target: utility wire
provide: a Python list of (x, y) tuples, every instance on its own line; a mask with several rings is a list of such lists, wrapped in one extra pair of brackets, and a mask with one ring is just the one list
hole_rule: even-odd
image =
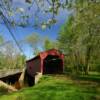
[(9, 26), (10, 26), (9, 21), (4, 15), (2, 12), (2, 18), (9, 32), (16, 44), (22, 54), (24, 55), (24, 53), (22, 49), (16, 39), (14, 35)]

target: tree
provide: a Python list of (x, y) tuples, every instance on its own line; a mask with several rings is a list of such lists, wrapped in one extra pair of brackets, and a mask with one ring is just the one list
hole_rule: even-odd
[(57, 44), (58, 45), (56, 41), (53, 41), (51, 40), (47, 37), (43, 37), (42, 39), (42, 36), (40, 40), (40, 35), (39, 35), (36, 33), (32, 33), (32, 34), (26, 37), (25, 41), (32, 49), (34, 53), (32, 54), (37, 55), (38, 55), (40, 51), (41, 53), (42, 50), (46, 50), (54, 48), (57, 49), (58, 48)]
[(64, 27), (63, 25), (59, 33), (58, 40), (59, 45), (58, 46), (59, 50), (63, 52), (65, 56), (64, 62), (65, 70), (68, 71), (72, 71), (73, 69), (77, 64), (77, 62), (75, 60), (75, 56), (74, 52), (75, 46), (76, 37), (76, 33), (73, 32), (73, 25), (74, 17), (72, 16), (70, 16), (68, 20), (64, 25)]
[(15, 61), (15, 68), (24, 68), (25, 66), (26, 60), (26, 56), (18, 54), (17, 56), (16, 54)]
[(35, 48), (34, 53), (32, 53), (36, 56), (42, 51), (38, 48)]
[[(4, 56), (1, 51), (0, 49), (0, 70), (3, 66), (2, 67), (3, 63)], [(0, 46), (1, 46), (4, 40), (2, 36), (0, 34)]]
[(43, 45), (44, 50), (48, 50), (54, 48), (56, 49), (57, 47), (57, 42), (55, 41), (53, 41), (46, 37), (44, 40), (44, 47)]
[[(60, 49), (62, 49), (65, 54), (69, 55), (71, 61), (73, 66), (77, 66), (75, 68), (77, 72), (81, 71), (85, 73), (86, 74), (88, 74), (89, 70), (93, 68), (89, 66), (91, 65), (92, 66), (94, 61), (98, 60), (93, 58), (94, 54), (98, 59), (99, 55), (98, 56), (96, 55), (95, 54), (99, 52), (100, 45), (98, 44), (100, 40), (100, 30), (99, 25), (100, 25), (99, 21), (100, 11), (99, 13), (100, 7), (99, 9), (100, 4), (99, 4), (95, 2), (90, 2), (86, 0), (76, 0), (71, 8), (74, 9), (74, 13), (72, 17), (70, 18), (69, 19), (67, 23), (63, 28), (59, 34), (58, 41), (59, 41), (61, 45), (60, 44)], [(95, 47), (97, 47), (97, 48), (95, 51)], [(70, 56), (72, 55), (73, 57)], [(70, 51), (72, 52), (69, 52)]]
[[(69, 2), (71, 5), (70, 1), (71, 3), (71, 0), (62, 0), (64, 1), (56, 0), (25, 0), (27, 1), (22, 3), (26, 4), (26, 8), (25, 9), (22, 7), (17, 6), (13, 3), (15, 3), (14, 0), (1, 0), (0, 3), (1, 7), (0, 5), (0, 15), (3, 22), (8, 26), (8, 22), (11, 26), (16, 26), (16, 25), (20, 26), (25, 27), (28, 25), (33, 25), (31, 26), (35, 25), (33, 26), (38, 27), (36, 26), (41, 27), (43, 26), (44, 29), (44, 25), (46, 27), (50, 27), (50, 25), (55, 24), (57, 21), (55, 17), (59, 12), (60, 8), (66, 9)], [(39, 16), (48, 16), (49, 15), (50, 15), (49, 20), (47, 17), (47, 19), (44, 17), (43, 18), (44, 20), (42, 22), (38, 20)], [(30, 20), (30, 18), (34, 19), (34, 23), (30, 22), (29, 18)], [(18, 16), (18, 18), (16, 21), (16, 16)], [(34, 8), (34, 12), (33, 10)], [(28, 10), (28, 14), (27, 12)], [(13, 16), (13, 20), (12, 18)]]
[(36, 33), (32, 33), (31, 35), (27, 36), (25, 40), (26, 40), (27, 44), (28, 42), (29, 44), (32, 48), (36, 48), (36, 47), (40, 42), (40, 38), (38, 34)]
[(92, 1), (90, 2), (85, 0), (85, 1), (78, 0), (81, 2), (77, 2), (76, 9), (77, 7), (76, 20), (75, 18), (76, 23), (76, 27), (75, 30), (78, 30), (79, 36), (82, 37), (81, 43), (84, 47), (85, 53), (85, 65), (84, 70), (87, 75), (90, 68), (90, 64), (92, 55), (94, 51), (93, 48), (97, 47), (95, 46), (99, 47), (98, 44), (100, 38), (99, 35), (100, 37), (100, 32), (99, 25), (100, 25), (98, 17), (100, 14), (100, 12), (97, 10), (100, 10), (99, 5), (100, 7), (100, 4), (95, 3), (97, 2), (92, 2)]
[[(41, 40), (39, 35), (36, 33), (32, 33), (32, 34), (26, 37), (25, 41), (32, 49), (34, 53), (33, 54), (37, 55), (40, 51), (40, 49), (38, 48), (42, 47), (42, 40)], [(39, 45), (40, 45), (40, 46), (39, 47)]]
[(10, 69), (19, 68), (23, 68), (25, 63), (26, 57), (20, 54), (18, 48), (10, 41), (8, 42), (1, 46), (3, 47), (0, 47), (0, 52), (1, 50), (0, 55), (0, 69)]
[(4, 40), (2, 36), (0, 34), (0, 44), (2, 44)]
[(46, 38), (44, 42), (44, 49), (47, 50), (53, 48), (53, 45), (51, 41), (47, 38)]

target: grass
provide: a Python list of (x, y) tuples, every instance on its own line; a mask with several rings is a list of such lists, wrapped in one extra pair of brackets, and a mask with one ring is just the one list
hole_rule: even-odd
[(7, 94), (8, 92), (8, 91), (5, 87), (1, 86), (0, 87), (0, 96), (4, 94)]
[(95, 76), (89, 75), (81, 76), (83, 75), (77, 77), (77, 79), (78, 79), (90, 81), (92, 81), (99, 82), (100, 84), (100, 76)]
[(100, 100), (100, 87), (99, 83), (80, 80), (74, 81), (76, 80), (71, 80), (71, 79), (63, 75), (57, 75), (53, 76), (54, 75), (50, 76), (43, 76), (43, 77), (38, 84), (32, 87), (25, 88), (15, 93), (12, 93), (4, 95), (0, 95), (0, 100)]
[(89, 74), (87, 75), (78, 75), (76, 78), (76, 79), (88, 81), (94, 81), (100, 83), (100, 73), (94, 72), (89, 72)]

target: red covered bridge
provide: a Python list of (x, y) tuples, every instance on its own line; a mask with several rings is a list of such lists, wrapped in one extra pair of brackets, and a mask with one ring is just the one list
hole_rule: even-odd
[(34, 73), (35, 74), (38, 72), (40, 72), (44, 74), (50, 74), (63, 73), (63, 68), (64, 70), (63, 65), (64, 61), (63, 63), (64, 55), (62, 53), (55, 49), (53, 49), (39, 53), (39, 55), (34, 58), (31, 59), (27, 61), (26, 60), (27, 72), (29, 75), (34, 77)]

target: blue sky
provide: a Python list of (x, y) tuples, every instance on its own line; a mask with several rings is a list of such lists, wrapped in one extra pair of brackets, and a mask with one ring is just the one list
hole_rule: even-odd
[[(56, 16), (57, 21), (58, 22), (49, 29), (41, 30), (43, 29), (39, 28), (35, 29), (35, 28), (31, 26), (23, 27), (25, 28), (19, 27), (15, 27), (12, 31), (18, 42), (19, 41), (25, 39), (25, 37), (26, 37), (31, 34), (34, 33), (38, 33), (40, 36), (45, 37), (43, 36), (50, 38), (52, 40), (56, 40), (56, 39), (58, 35), (58, 33), (61, 27), (66, 21), (68, 17), (68, 16), (70, 13), (66, 10), (60, 10), (59, 14)], [(13, 39), (10, 34), (8, 30), (4, 24), (0, 24), (0, 36), (1, 34), (4, 38), (6, 42), (7, 41), (9, 40), (13, 42), (14, 42)], [(34, 55), (32, 55), (33, 53), (32, 49), (27, 45), (20, 45), (24, 52), (24, 54), (28, 57), (26, 58), (30, 58)], [(21, 7), (25, 8), (26, 5), (24, 4), (24, 0), (20, 1), (22, 0), (14, 0), (15, 4), (15, 5), (19, 5), (17, 4), (21, 5)]]

